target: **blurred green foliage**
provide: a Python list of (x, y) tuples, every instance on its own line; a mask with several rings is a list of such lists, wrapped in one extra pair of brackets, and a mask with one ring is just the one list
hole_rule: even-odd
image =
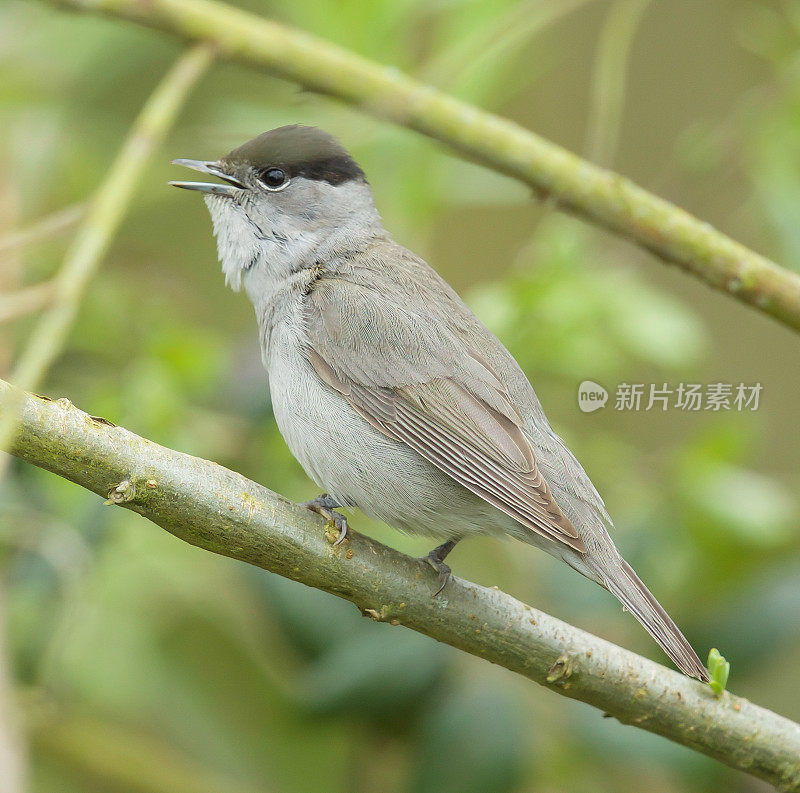
[[(365, 167), (387, 226), (455, 284), (528, 371), (554, 424), (582, 461), (607, 501), (620, 547), (702, 653), (714, 643), (734, 664), (733, 690), (800, 719), (800, 685), (785, 672), (800, 661), (797, 399), (800, 378), (792, 334), (659, 264), (622, 242), (536, 203), (520, 185), (447, 155), (433, 143), (267, 77), (223, 62), (202, 82), (163, 151), (83, 305), (76, 330), (44, 389), (168, 446), (219, 461), (299, 501), (316, 493), (287, 450), (272, 419), (249, 303), (224, 289), (203, 204), (166, 188), (172, 157), (214, 157), (267, 128), (290, 122), (314, 123), (337, 134)], [(412, 632), (365, 620), (348, 603), (197, 549), (41, 470), (16, 464), (0, 489), (0, 602), (6, 627), (4, 641), (31, 747), (31, 790), (41, 793), (196, 789), (206, 779), (210, 790), (483, 793), (550, 791), (753, 791), (757, 785), (709, 760), (613, 721)], [(789, 266), (798, 260), (800, 3), (718, 0), (705, 4), (651, 4), (628, 42), (628, 74), (618, 150), (605, 152), (614, 167)], [(595, 71), (597, 39), (611, 2), (523, 0), (244, 1), (243, 6), (308, 29), (506, 115), (576, 150), (583, 145)], [(178, 52), (180, 44), (146, 30), (16, 0), (0, 5), (0, 241), (3, 233), (91, 195), (142, 103)], [(664, 660), (637, 624), (605, 593), (531, 548), (476, 539), (453, 552), (453, 568), (641, 653)], [(762, 406), (756, 413), (629, 412), (577, 410), (576, 385), (588, 378), (612, 390), (619, 382), (763, 382)], [(47, 279), (58, 268), (65, 235), (0, 255), (0, 291)], [(429, 550), (429, 541), (400, 535), (357, 515), (353, 526), (417, 556)], [(6, 366), (29, 332), (31, 317), (0, 327), (0, 367)]]

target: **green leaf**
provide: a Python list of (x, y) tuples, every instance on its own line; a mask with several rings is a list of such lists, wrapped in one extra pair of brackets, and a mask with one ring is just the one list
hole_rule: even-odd
[(711, 680), (709, 684), (714, 692), (719, 696), (725, 691), (730, 671), (730, 664), (719, 652), (716, 648), (712, 648), (709, 653), (708, 662), (708, 668), (711, 676)]

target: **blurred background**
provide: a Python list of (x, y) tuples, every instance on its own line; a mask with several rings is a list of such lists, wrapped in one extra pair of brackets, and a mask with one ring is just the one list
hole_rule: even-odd
[[(299, 501), (318, 494), (284, 445), (272, 418), (250, 302), (225, 288), (203, 202), (165, 184), (185, 174), (168, 164), (173, 157), (212, 159), (268, 128), (296, 122), (318, 125), (337, 135), (365, 168), (388, 229), (442, 272), (509, 347), (533, 381), (552, 423), (584, 464), (615, 518), (617, 544), (704, 657), (714, 645), (732, 662), (730, 690), (800, 720), (800, 574), (797, 338), (790, 331), (651, 258), (635, 247), (541, 204), (520, 184), (458, 159), (430, 141), (249, 69), (219, 63), (203, 78), (151, 165), (109, 254), (89, 289), (65, 350), (40, 390), (170, 447), (212, 459)], [(15, 462), (0, 489), (0, 763), (25, 762), (31, 792), (356, 793), (543, 793), (547, 791), (761, 791), (767, 786), (674, 744), (602, 717), (600, 713), (422, 636), (362, 619), (352, 604), (187, 545), (147, 522), (41, 470)], [(240, 6), (308, 30), (501, 114), (637, 181), (789, 268), (800, 268), (800, 2), (742, 0), (558, 0), (239, 0)], [(32, 2), (5, 1), (0, 7), (0, 296), (46, 281), (57, 271), (80, 207), (102, 180), (139, 108), (182, 49), (175, 39), (114, 20), (74, 15)], [(606, 593), (535, 549), (511, 541), (473, 540), (457, 547), (449, 560), (457, 574), (501, 589), (556, 616), (667, 664), (639, 625)], [(616, 411), (612, 395), (619, 383), (762, 383), (758, 411)], [(0, 317), (0, 372), (7, 372), (38, 314)], [(356, 514), (352, 527), (417, 556), (430, 550), (430, 540), (406, 537)], [(577, 385), (590, 378), (612, 393), (605, 409), (585, 414), (577, 407)], [(58, 232), (21, 240), (16, 232), (54, 213)]]

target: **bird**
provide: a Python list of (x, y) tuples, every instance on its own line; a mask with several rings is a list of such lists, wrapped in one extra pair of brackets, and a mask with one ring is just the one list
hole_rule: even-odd
[(304, 505), (335, 522), (341, 542), (347, 533), (347, 518), (336, 510), (354, 508), (401, 531), (429, 536), (441, 542), (424, 560), (438, 572), (438, 595), (452, 574), (444, 559), (460, 539), (476, 535), (509, 536), (543, 550), (609, 591), (631, 612), (683, 673), (708, 683), (709, 673), (677, 626), (618, 551), (608, 531), (613, 524), (600, 495), (574, 455), (552, 429), (532, 385), (512, 355), (439, 274), (422, 259), (393, 240), (383, 224), (364, 171), (336, 138), (319, 128), (294, 124), (266, 131), (217, 160), (173, 159), (174, 163), (217, 178), (215, 182), (171, 181), (173, 186), (202, 193), (209, 212), (225, 281), (234, 291), (244, 290), (253, 304), (276, 423), (291, 452), (324, 493)]

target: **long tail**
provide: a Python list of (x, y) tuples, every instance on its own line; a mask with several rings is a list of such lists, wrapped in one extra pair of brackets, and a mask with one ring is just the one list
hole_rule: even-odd
[(625, 560), (620, 558), (618, 565), (614, 565), (613, 569), (604, 569), (602, 576), (606, 586), (638, 620), (682, 672), (701, 681), (709, 682), (709, 673), (689, 643), (673, 621)]

